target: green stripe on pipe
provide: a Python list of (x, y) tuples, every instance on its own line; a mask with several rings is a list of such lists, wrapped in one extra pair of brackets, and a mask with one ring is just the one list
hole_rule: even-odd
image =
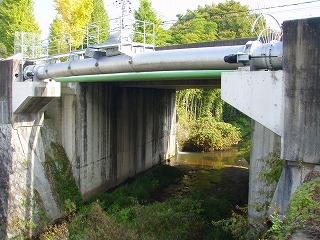
[(165, 71), (143, 72), (117, 73), (109, 74), (87, 75), (78, 76), (62, 77), (55, 78), (54, 80), (58, 82), (117, 82), (140, 81), (164, 81), (177, 80), (182, 79), (180, 80), (203, 79), (221, 79), (221, 72), (234, 72), (234, 70), (186, 70), (182, 71)]

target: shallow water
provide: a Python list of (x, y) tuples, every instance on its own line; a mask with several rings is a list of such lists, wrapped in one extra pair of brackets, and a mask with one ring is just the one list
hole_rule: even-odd
[(240, 158), (237, 155), (238, 151), (235, 147), (225, 151), (219, 151), (199, 153), (189, 152), (180, 152), (174, 157), (170, 159), (168, 163), (172, 166), (187, 165), (187, 166), (202, 167), (220, 168), (229, 167), (236, 167), (249, 168), (248, 164), (245, 160)]
[(249, 168), (247, 161), (238, 157), (237, 154), (238, 150), (234, 148), (227, 151), (220, 151), (201, 153), (181, 152), (169, 160), (168, 164), (180, 168), (184, 173), (183, 179), (159, 191), (157, 195), (156, 200), (164, 201), (170, 198), (181, 198), (185, 196), (198, 195), (205, 196), (205, 198), (214, 198), (221, 202), (220, 204), (225, 204), (229, 205), (222, 211), (229, 212), (237, 205), (242, 206), (248, 203), (248, 196)]

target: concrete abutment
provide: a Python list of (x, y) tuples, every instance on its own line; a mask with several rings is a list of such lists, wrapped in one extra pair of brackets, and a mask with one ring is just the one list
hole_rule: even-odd
[(168, 158), (175, 154), (175, 90), (170, 90), (127, 88), (114, 87), (106, 83), (87, 83), (62, 86), (62, 88), (71, 88), (68, 95), (64, 95), (49, 106), (47, 112), (49, 118), (53, 118), (57, 129), (60, 129), (59, 139), (63, 144), (69, 157), (72, 162), (73, 170), (82, 193), (85, 199), (98, 192), (104, 191)]
[[(256, 222), (259, 217), (262, 225), (266, 215), (276, 211), (281, 215), (285, 214), (290, 200), (296, 189), (305, 182), (310, 180), (315, 176), (320, 176), (320, 152), (318, 146), (320, 146), (320, 90), (320, 60), (319, 56), (320, 18), (311, 18), (287, 21), (283, 25), (283, 70), (273, 71), (243, 71), (232, 73), (225, 73), (222, 77), (222, 95), (223, 99), (249, 116), (254, 120), (252, 139), (249, 199), (249, 219)], [(280, 179), (276, 185), (268, 185), (265, 179), (261, 178), (268, 169), (266, 162), (269, 156), (275, 155), (276, 151), (280, 159), (285, 160)], [(264, 207), (262, 212), (259, 208), (261, 203)], [(268, 212), (268, 205), (271, 207)]]
[[(44, 168), (45, 154), (51, 154), (51, 142), (58, 142), (63, 145), (71, 163), (74, 176), (82, 194), (84, 201), (96, 193), (103, 192), (133, 176), (174, 155), (175, 151), (175, 90), (169, 90), (116, 87), (106, 83), (76, 84), (64, 84), (61, 89), (61, 97), (52, 97), (45, 99), (47, 106), (40, 111), (30, 112), (25, 112), (26, 108), (21, 109), (17, 112), (12, 111), (12, 93), (15, 83), (14, 75), (16, 66), (20, 66), (15, 60), (0, 62), (0, 67), (6, 69), (8, 73), (0, 77), (1, 90), (0, 101), (0, 156), (1, 160), (0, 165), (0, 222), (1, 226), (0, 235), (1, 239), (20, 236), (30, 236), (34, 231), (29, 228), (30, 224), (37, 223), (38, 219), (37, 211), (44, 210), (48, 218), (53, 220), (61, 216), (61, 212), (52, 193), (50, 182), (47, 178)], [(41, 100), (36, 96), (26, 97), (26, 105)], [(39, 87), (29, 82), (30, 89)]]

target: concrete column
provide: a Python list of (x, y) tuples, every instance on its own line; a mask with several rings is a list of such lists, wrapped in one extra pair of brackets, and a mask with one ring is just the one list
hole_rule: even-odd
[(284, 82), (284, 123), (282, 156), (284, 160), (305, 162), (309, 163), (320, 164), (320, 153), (319, 149), (320, 141), (320, 73), (320, 47), (319, 43), (320, 35), (320, 18), (307, 19), (288, 21), (284, 22), (284, 35), (283, 39), (284, 43)]
[(265, 163), (270, 157), (280, 152), (280, 143), (281, 141), (280, 136), (271, 131), (259, 123), (253, 120), (252, 123), (251, 149), (250, 160), (249, 189), (248, 211), (249, 219), (253, 224), (261, 225), (265, 219), (264, 215), (265, 216), (272, 199), (276, 186), (274, 185), (267, 186), (265, 178), (263, 177), (263, 173), (267, 171), (268, 167)]
[(320, 47), (319, 43), (320, 35), (320, 18), (313, 18), (297, 20), (286, 21), (283, 26), (284, 32), (283, 37), (284, 45), (284, 113), (282, 143), (282, 158), (287, 160), (286, 164), (279, 182), (273, 202), (279, 208), (280, 213), (284, 213), (287, 208), (289, 200), (295, 191), (305, 180), (307, 176), (314, 171), (319, 171), (320, 157), (320, 153), (319, 149), (320, 143), (320, 70)]

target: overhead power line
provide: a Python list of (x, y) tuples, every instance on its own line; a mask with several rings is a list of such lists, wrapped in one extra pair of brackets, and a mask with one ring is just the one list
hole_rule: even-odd
[[(314, 0), (310, 1), (307, 1), (298, 3), (294, 3), (281, 5), (268, 7), (258, 8), (246, 10), (240, 11), (233, 11), (221, 13), (216, 13), (215, 16), (225, 16), (233, 14), (238, 14), (250, 12), (260, 11), (276, 9), (302, 5), (309, 4), (313, 3), (320, 2), (320, 0)], [(161, 22), (165, 23), (170, 23), (178, 21), (173, 19), (171, 20), (167, 20)], [(287, 12), (294, 11), (291, 9), (287, 9), (289, 10), (281, 10), (279, 11), (284, 12), (289, 11)], [(301, 9), (296, 9), (296, 11), (299, 11)], [(196, 16), (193, 18), (197, 18)]]

